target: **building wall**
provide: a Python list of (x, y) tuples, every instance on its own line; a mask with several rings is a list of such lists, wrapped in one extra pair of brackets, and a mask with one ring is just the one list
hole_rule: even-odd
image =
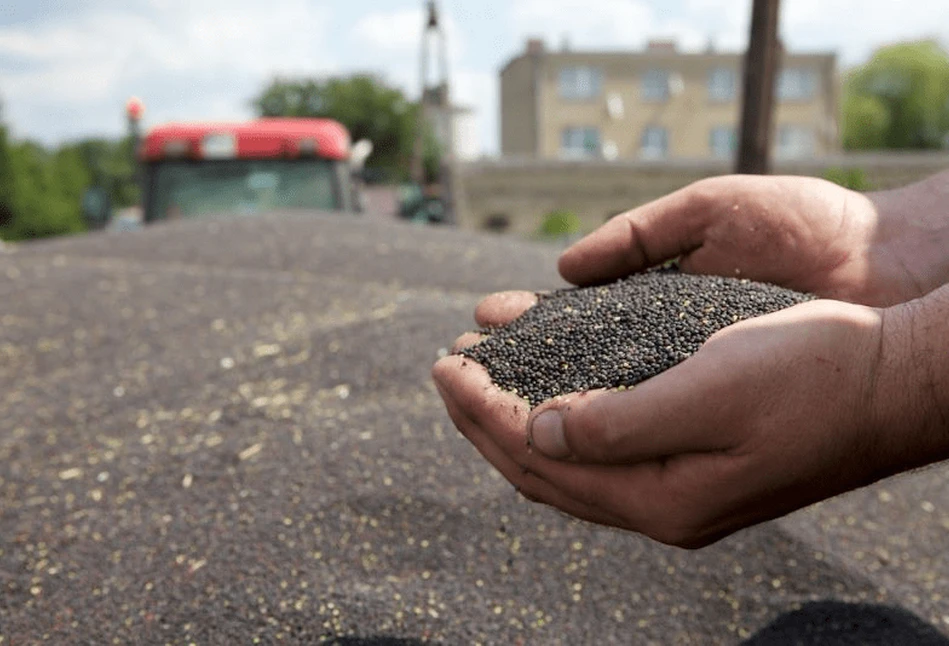
[(501, 74), (501, 145), (506, 154), (526, 156), (534, 155), (536, 147), (536, 139), (535, 134), (538, 127), (534, 116), (537, 97), (535, 92), (534, 75), (538, 63), (536, 54), (528, 54), (512, 61)]
[[(665, 128), (669, 135), (668, 158), (713, 159), (710, 141), (712, 127), (730, 128), (737, 140), (741, 109), (742, 55), (724, 53), (684, 54), (667, 47), (637, 53), (550, 52), (526, 54), (515, 59), (501, 71), (502, 154), (507, 155), (531, 155), (543, 159), (561, 158), (563, 133), (566, 128), (593, 127), (599, 130), (601, 144), (612, 142), (620, 159), (640, 158), (643, 131), (652, 126)], [(839, 150), (837, 131), (837, 78), (834, 54), (786, 54), (783, 61), (784, 68), (813, 70), (817, 81), (812, 99), (776, 101), (776, 132), (784, 126), (794, 125), (812, 129), (815, 135), (813, 155), (831, 154)], [(598, 69), (602, 75), (602, 89), (596, 96), (586, 99), (564, 99), (560, 92), (560, 73), (563, 68)], [(664, 101), (646, 101), (642, 95), (643, 79), (652, 69), (669, 72), (680, 92), (674, 92)], [(724, 103), (711, 99), (708, 90), (709, 73), (715, 68), (727, 68), (734, 74), (735, 84), (732, 98)], [(622, 117), (610, 112), (610, 102), (622, 105)], [(535, 146), (527, 135), (535, 129), (540, 134)], [(529, 73), (533, 61), (539, 66), (536, 78)]]
[[(570, 210), (580, 215), (585, 231), (591, 231), (610, 217), (672, 192), (700, 179), (731, 172), (731, 162), (704, 161), (606, 162), (533, 161), (529, 162), (507, 160), (466, 165), (462, 168), (465, 206), (459, 226), (468, 229), (501, 229), (499, 222), (507, 222), (507, 232), (533, 236), (547, 214), (555, 210)], [(775, 174), (822, 176), (831, 168), (856, 168), (862, 170), (872, 187), (880, 190), (909, 184), (949, 167), (949, 156), (944, 153), (886, 154), (834, 156), (819, 160), (779, 161), (775, 164)]]

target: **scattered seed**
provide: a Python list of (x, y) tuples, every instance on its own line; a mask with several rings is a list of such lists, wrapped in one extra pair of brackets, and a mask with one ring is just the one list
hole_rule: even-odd
[(245, 461), (259, 454), (262, 449), (262, 443), (257, 443), (240, 452), (238, 456), (241, 461)]

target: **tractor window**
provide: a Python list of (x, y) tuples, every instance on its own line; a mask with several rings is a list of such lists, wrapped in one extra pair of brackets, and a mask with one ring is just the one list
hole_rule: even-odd
[(149, 221), (156, 220), (228, 215), (248, 215), (289, 209), (338, 210), (342, 207), (335, 162), (323, 159), (229, 160), (171, 161), (154, 164), (150, 170), (147, 215)]

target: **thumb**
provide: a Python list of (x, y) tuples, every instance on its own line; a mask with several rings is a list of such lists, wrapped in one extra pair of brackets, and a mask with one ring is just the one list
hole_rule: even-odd
[(700, 402), (710, 401), (694, 389), (677, 389), (669, 371), (628, 391), (593, 391), (565, 396), (537, 407), (528, 420), (529, 443), (540, 454), (555, 460), (604, 464), (627, 464), (653, 460), (678, 454), (724, 450), (730, 445), (730, 439), (712, 431), (716, 426), (711, 416), (716, 412)]
[(577, 286), (610, 282), (689, 253), (702, 245), (704, 232), (715, 206), (726, 193), (723, 177), (698, 182), (657, 200), (613, 218), (598, 229), (564, 251), (559, 260), (559, 270), (563, 278)]

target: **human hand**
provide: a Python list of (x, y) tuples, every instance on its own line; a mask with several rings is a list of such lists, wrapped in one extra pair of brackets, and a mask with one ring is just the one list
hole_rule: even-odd
[(737, 175), (704, 179), (668, 196), (618, 216), (564, 252), (558, 265), (563, 278), (577, 285), (606, 283), (677, 257), (685, 272), (748, 278), (839, 300), (878, 306), (900, 303), (922, 295), (942, 282), (921, 279), (922, 268), (915, 268), (914, 246), (901, 237), (907, 230), (904, 219), (897, 222), (898, 200), (887, 194), (861, 194), (817, 178), (746, 176)]
[[(913, 399), (920, 393), (902, 364), (900, 325), (890, 325), (884, 334), (885, 311), (831, 301), (816, 301), (730, 326), (716, 334), (692, 358), (626, 392), (602, 391), (573, 394), (546, 403), (531, 412), (526, 402), (495, 387), (482, 366), (456, 355), (436, 363), (433, 375), (454, 423), (485, 457), (529, 499), (551, 505), (579, 518), (639, 532), (663, 542), (690, 548), (706, 545), (740, 529), (925, 462), (932, 449), (920, 437), (922, 406)], [(477, 311), (479, 323), (504, 322), (531, 304), (528, 295), (516, 293), (486, 300)]]

